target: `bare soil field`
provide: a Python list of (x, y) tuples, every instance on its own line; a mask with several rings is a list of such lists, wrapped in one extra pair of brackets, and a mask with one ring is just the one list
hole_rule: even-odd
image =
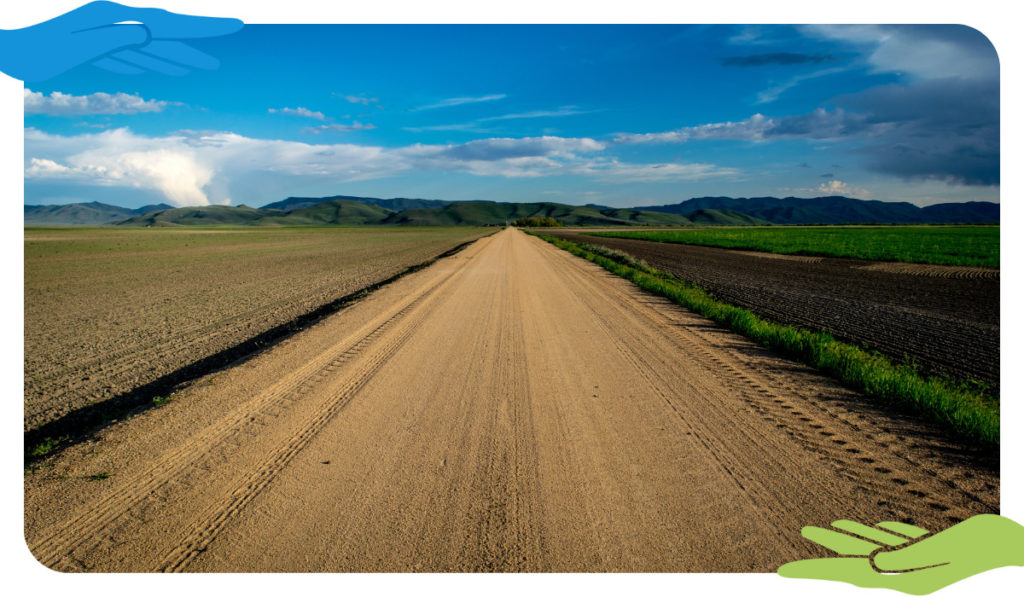
[(262, 229), (53, 229), (25, 231), (25, 429), (32, 429), (90, 405), (101, 404), (289, 321), (320, 306), (389, 277), (490, 231), (470, 228), (391, 229), (320, 228)]
[(871, 348), (902, 363), (906, 354), (925, 372), (938, 372), (962, 379), (972, 379), (986, 384), (996, 396), (999, 392), (999, 271), (986, 268), (887, 263), (837, 258), (792, 256), (638, 240), (589, 236), (576, 231), (553, 229), (544, 233), (576, 241), (619, 249), (662, 270), (704, 287), (719, 299), (748, 309), (777, 322), (827, 331), (839, 339)]
[(870, 523), (893, 519), (935, 529), (999, 507), (998, 455), (969, 451), (921, 422), (884, 410), (806, 367), (795, 364), (536, 238), (510, 228), (395, 282), (246, 361), (199, 379), (166, 404), (110, 426), (25, 472), (25, 529), (28, 546), (39, 561), (55, 570), (78, 571), (774, 571), (781, 563), (827, 553), (800, 536), (800, 528), (844, 518)]

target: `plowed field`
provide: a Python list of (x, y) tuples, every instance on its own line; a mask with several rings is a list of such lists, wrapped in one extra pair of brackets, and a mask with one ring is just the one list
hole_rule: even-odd
[(901, 363), (907, 357), (925, 372), (938, 372), (962, 379), (973, 379), (988, 385), (996, 396), (999, 391), (999, 271), (986, 268), (887, 263), (850, 259), (781, 255), (707, 247), (585, 235), (578, 231), (544, 231), (571, 240), (619, 249), (662, 270), (702, 286), (723, 301), (738, 305), (778, 322), (827, 331), (837, 338), (871, 348)]
[(270, 329), (333, 300), (380, 281), (490, 231), (475, 228), (383, 229), (261, 229), (74, 229), (25, 231), (25, 429), (30, 429), (91, 405), (109, 400)]

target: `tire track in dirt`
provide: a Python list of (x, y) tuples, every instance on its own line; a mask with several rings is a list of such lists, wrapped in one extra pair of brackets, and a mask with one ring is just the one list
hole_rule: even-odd
[[(249, 428), (264, 426), (263, 418), (297, 401), (296, 395), (306, 394), (322, 383), (326, 377), (340, 369), (376, 343), (384, 333), (433, 296), (457, 274), (458, 270), (446, 274), (440, 281), (433, 280), (390, 312), (369, 323), (352, 338), (347, 338), (223, 418), (183, 446), (170, 450), (166, 457), (128, 483), (130, 491), (113, 493), (73, 520), (58, 532), (29, 547), (40, 562), (49, 567), (58, 567), (62, 558), (103, 540), (105, 528), (169, 485), (187, 468), (202, 468), (211, 451)], [(171, 571), (195, 555), (193, 551), (209, 543), (225, 520), (271, 480), (274, 474), (316, 433), (381, 366), (415, 328), (414, 323), (405, 328), (397, 341), (387, 345), (384, 351), (370, 359), (370, 366), (359, 369), (333, 402), (329, 403), (298, 431), (244, 482), (244, 487), (231, 491), (230, 499), (220, 502), (186, 542), (187, 548), (168, 555), (160, 569)], [(418, 317), (427, 316), (421, 309)]]
[[(898, 420), (876, 433), (862, 429), (857, 422), (867, 419), (867, 414), (859, 414), (840, 404), (839, 408), (825, 404), (803, 389), (787, 383), (786, 392), (773, 391), (780, 383), (749, 367), (738, 353), (708, 350), (717, 342), (699, 329), (681, 327), (665, 316), (666, 310), (629, 309), (627, 314), (628, 295), (620, 294), (621, 300), (614, 303), (620, 310), (620, 317), (633, 315), (665, 330), (668, 337), (677, 341), (679, 351), (701, 361), (705, 368), (718, 370), (721, 376), (733, 380), (739, 397), (767, 420), (783, 429), (807, 449), (818, 453), (838, 469), (858, 478), (874, 482), (872, 473), (893, 474), (881, 484), (894, 483), (916, 497), (925, 497), (892, 469), (905, 469), (907, 464), (920, 473), (918, 483), (929, 484), (934, 477), (959, 494), (952, 501), (959, 504), (968, 503), (987, 512), (998, 512), (998, 496), (990, 492), (980, 493), (970, 487), (972, 477), (961, 470), (935, 464), (934, 452), (949, 449), (950, 443), (937, 435), (923, 441), (919, 425), (907, 429), (907, 418), (893, 412), (888, 415)], [(577, 275), (572, 286), (578, 295), (597, 291), (592, 281)], [(974, 458), (986, 462), (991, 469), (998, 469), (998, 459), (990, 455), (976, 454)], [(940, 512), (951, 510), (951, 506), (932, 501), (928, 506)], [(728, 419), (728, 415), (709, 401), (707, 407), (716, 410), (719, 416)], [(706, 396), (713, 390), (705, 387), (698, 395)], [(662, 369), (648, 367), (657, 377)], [(947, 519), (956, 522), (964, 519), (951, 515)], [(850, 399), (863, 401), (850, 391)], [(851, 445), (871, 446), (865, 450)], [(613, 288), (604, 287), (606, 292), (616, 292)], [(804, 414), (799, 407), (812, 412)]]
[[(900, 519), (934, 529), (998, 507), (998, 462), (948, 442), (928, 426), (886, 411), (862, 397), (586, 262), (516, 230), (506, 230), (403, 280), (264, 353), (216, 376), (216, 385), (197, 384), (160, 411), (114, 426), (94, 448), (79, 446), (49, 462), (54, 472), (26, 477), (26, 536), (40, 562), (62, 570), (281, 571), (768, 571), (789, 560), (823, 554), (799, 536), (799, 528), (847, 518), (869, 522)], [(124, 462), (104, 484), (61, 480), (61, 471), (95, 472)], [(240, 397), (221, 417), (207, 413), (219, 395)], [(52, 510), (69, 499), (79, 505), (58, 516)], [(198, 428), (179, 439), (172, 430)]]

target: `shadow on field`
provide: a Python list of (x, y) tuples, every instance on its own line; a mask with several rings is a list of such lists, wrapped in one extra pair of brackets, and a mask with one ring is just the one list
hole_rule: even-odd
[(125, 416), (138, 414), (162, 404), (166, 396), (197, 379), (213, 372), (245, 361), (329, 316), (347, 307), (375, 291), (407, 275), (425, 268), (438, 260), (456, 254), (479, 238), (459, 245), (424, 262), (412, 266), (386, 279), (334, 300), (315, 309), (239, 343), (180, 368), (146, 384), (101, 402), (77, 409), (52, 421), (24, 433), (25, 461), (26, 466), (91, 437), (104, 428)]

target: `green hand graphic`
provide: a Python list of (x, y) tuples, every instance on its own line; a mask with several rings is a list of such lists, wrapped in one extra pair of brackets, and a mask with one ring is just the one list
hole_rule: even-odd
[(812, 526), (803, 527), (802, 533), (804, 537), (833, 551), (843, 557), (804, 560), (788, 563), (779, 568), (778, 573), (785, 577), (843, 581), (860, 587), (892, 589), (915, 595), (924, 595), (976, 574), (1004, 566), (1024, 566), (1024, 527), (1006, 517), (983, 513), (935, 534), (919, 527), (893, 521), (881, 522), (874, 527), (847, 520), (834, 521), (832, 526), (849, 534)]

